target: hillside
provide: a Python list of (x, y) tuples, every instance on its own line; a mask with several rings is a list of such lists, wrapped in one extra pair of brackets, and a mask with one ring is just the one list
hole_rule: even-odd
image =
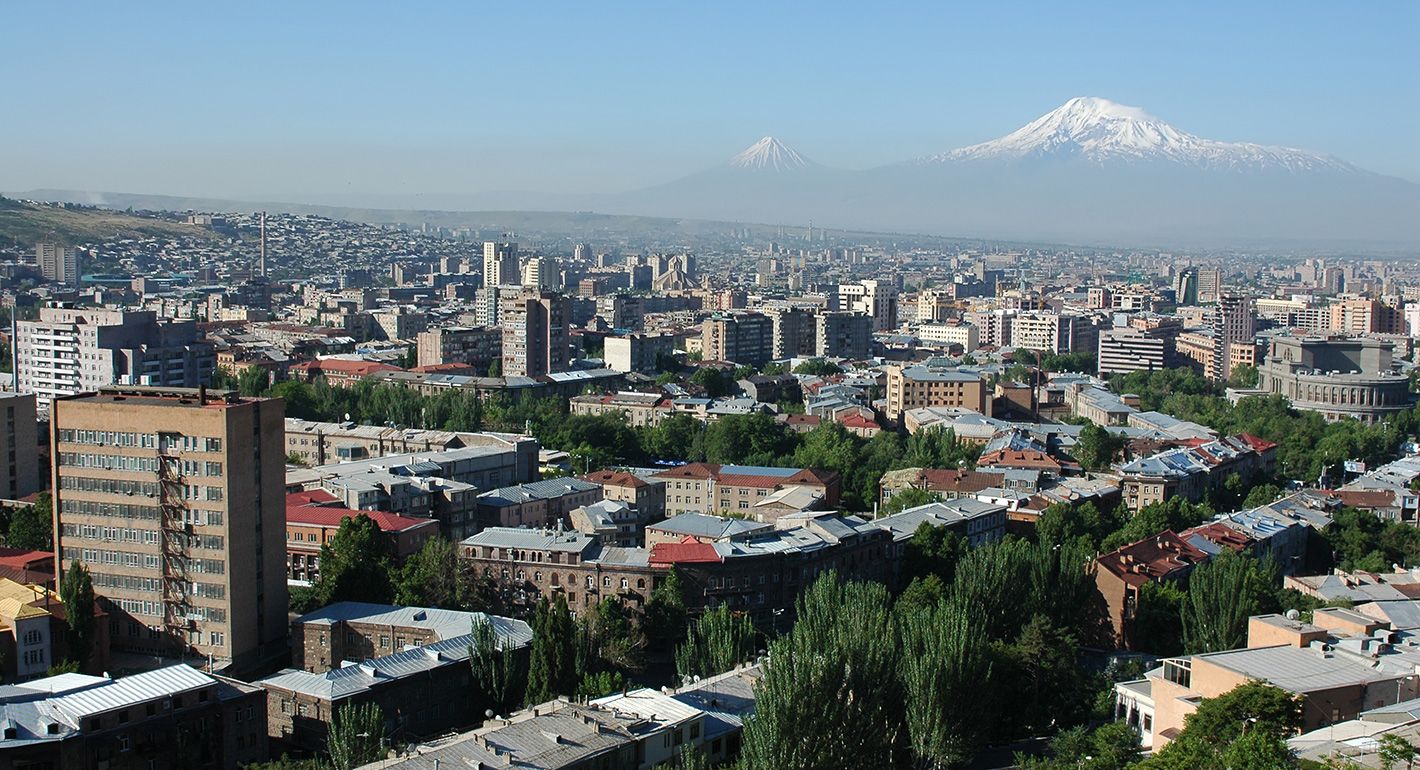
[(0, 197), (0, 245), (28, 246), (46, 237), (55, 237), (67, 243), (76, 244), (133, 236), (164, 236), (210, 238), (214, 235), (205, 229), (157, 218), (131, 215), (116, 211), (74, 205), (34, 204)]

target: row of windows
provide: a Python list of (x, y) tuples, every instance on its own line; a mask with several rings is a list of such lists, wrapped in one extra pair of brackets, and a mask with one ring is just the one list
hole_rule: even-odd
[(115, 542), (138, 543), (156, 545), (159, 541), (159, 535), (157, 530), (101, 526), (89, 524), (63, 524), (61, 528), (62, 534), (65, 538), (80, 538)]
[(60, 429), (58, 433), (59, 442), (104, 446), (174, 450), (216, 452), (222, 451), (222, 442), (220, 438), (186, 436), (175, 434), (158, 434), (115, 431)]
[(184, 548), (220, 551), (224, 549), (225, 540), (223, 536), (217, 535), (207, 535), (195, 534), (189, 535), (182, 533), (172, 533), (168, 535), (180, 546)]
[(158, 507), (124, 503), (111, 503), (66, 499), (62, 499), (61, 512), (65, 514), (74, 514), (148, 520), (157, 520), (160, 515)]
[(67, 562), (79, 559), (88, 564), (105, 564), (129, 567), (141, 567), (149, 569), (157, 569), (160, 563), (158, 555), (103, 549), (81, 549), (67, 547), (63, 549), (63, 559)]
[(61, 474), (59, 487), (63, 490), (117, 494), (135, 495), (139, 494), (155, 498), (160, 490), (157, 482), (131, 480), (127, 479), (105, 479)]
[[(108, 598), (113, 605), (132, 615), (159, 617), (164, 616), (164, 604), (160, 601), (134, 600), (118, 598)], [(222, 623), (226, 621), (225, 609), (197, 606), (188, 608), (184, 616), (188, 619), (206, 622)], [(194, 644), (201, 644), (202, 631), (189, 631), (188, 640)], [(222, 632), (212, 632), (210, 639), (213, 646), (222, 646)]]
[[(109, 517), (157, 521), (160, 517), (160, 510), (154, 506), (125, 503), (113, 503), (82, 500), (63, 499), (61, 505), (61, 513), (66, 514)], [(185, 523), (201, 526), (221, 526), (225, 517), (222, 511), (198, 509), (187, 509), (182, 512)]]
[(161, 590), (161, 582), (159, 578), (118, 575), (96, 571), (91, 573), (93, 585), (100, 588), (109, 588), (156, 593)]
[(134, 456), (85, 453), (61, 452), (58, 457), (60, 466), (84, 468), (99, 468), (107, 470), (156, 473), (159, 466), (159, 459), (155, 456)]

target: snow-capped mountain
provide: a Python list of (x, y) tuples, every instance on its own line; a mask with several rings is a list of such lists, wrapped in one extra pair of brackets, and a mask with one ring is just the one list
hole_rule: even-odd
[(926, 162), (940, 163), (958, 161), (1007, 160), (1060, 157), (1076, 157), (1099, 163), (1118, 161), (1165, 161), (1215, 169), (1313, 171), (1355, 171), (1353, 167), (1332, 157), (1293, 148), (1213, 140), (1186, 133), (1139, 108), (1122, 105), (1099, 97), (1077, 97), (1004, 137), (927, 158)]
[(732, 167), (755, 170), (785, 171), (806, 168), (813, 164), (801, 155), (772, 136), (766, 136), (730, 159), (729, 163)]

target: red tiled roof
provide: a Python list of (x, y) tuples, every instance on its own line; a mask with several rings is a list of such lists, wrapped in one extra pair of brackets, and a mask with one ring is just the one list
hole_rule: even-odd
[(287, 508), (287, 523), (331, 528), (339, 526), (343, 519), (364, 516), (372, 519), (384, 533), (398, 533), (428, 525), (437, 526), (437, 522), (432, 519), (423, 519), (407, 517), (383, 511), (369, 511), (317, 506), (299, 506)]
[(1339, 489), (1330, 493), (1347, 506), (1363, 509), (1369, 509), (1391, 507), (1396, 505), (1394, 494), (1392, 490), (1349, 490)]
[(1220, 547), (1224, 547), (1241, 553), (1255, 542), (1252, 538), (1239, 531), (1217, 521), (1180, 532), (1180, 537), (1185, 540), (1189, 540), (1194, 535), (1200, 536)]
[(838, 421), (846, 428), (864, 428), (881, 429), (881, 427), (877, 422), (859, 414), (848, 414)]
[(707, 479), (718, 475), (720, 465), (704, 463), (691, 463), (662, 471), (656, 474), (658, 477), (671, 478)]
[(1279, 445), (1248, 433), (1240, 433), (1233, 437), (1246, 443), (1255, 451), (1261, 453), (1275, 448)]
[(13, 569), (23, 569), (30, 568), (37, 563), (47, 561), (52, 562), (54, 554), (48, 551), (29, 550), (16, 548), (0, 547), (0, 567), (5, 567)]
[(448, 363), (434, 364), (415, 367), (407, 371), (417, 373), (471, 373), (475, 370), (471, 365), (464, 363), (450, 362)]
[(305, 362), (296, 365), (291, 368), (303, 371), (336, 372), (344, 374), (362, 376), (382, 371), (403, 371), (398, 367), (376, 362), (339, 359), (327, 359)]
[(1096, 562), (1099, 567), (1115, 575), (1125, 582), (1137, 586), (1162, 579), (1208, 560), (1207, 554), (1186, 542), (1170, 529), (1157, 535), (1128, 545), (1097, 558)]
[(791, 414), (786, 416), (785, 423), (791, 425), (801, 424), (810, 425), (820, 425), (821, 419), (818, 415), (800, 414)]
[(1021, 468), (1060, 469), (1062, 465), (1048, 454), (1033, 450), (1020, 450), (1002, 449), (982, 456), (977, 462), (977, 466), (1001, 466)]
[(603, 470), (581, 476), (581, 478), (590, 482), (604, 486), (619, 486), (637, 488), (649, 486), (650, 483), (632, 473), (625, 471)]
[(704, 563), (710, 563), (723, 561), (712, 544), (698, 541), (688, 536), (678, 543), (656, 543), (652, 547), (649, 559), (649, 564)]
[(295, 506), (328, 505), (336, 503), (340, 500), (332, 494), (322, 489), (312, 490), (288, 494), (286, 498), (286, 504), (288, 508)]

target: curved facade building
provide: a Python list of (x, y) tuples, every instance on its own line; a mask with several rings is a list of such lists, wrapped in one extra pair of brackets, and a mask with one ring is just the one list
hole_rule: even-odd
[(1267, 360), (1259, 369), (1258, 389), (1268, 394), (1279, 394), (1288, 398), (1295, 409), (1319, 412), (1329, 421), (1353, 418), (1366, 423), (1376, 423), (1393, 413), (1409, 409), (1411, 405), (1408, 379), (1392, 369), (1393, 348), (1390, 343), (1378, 339), (1327, 337), (1279, 337), (1270, 341)]

